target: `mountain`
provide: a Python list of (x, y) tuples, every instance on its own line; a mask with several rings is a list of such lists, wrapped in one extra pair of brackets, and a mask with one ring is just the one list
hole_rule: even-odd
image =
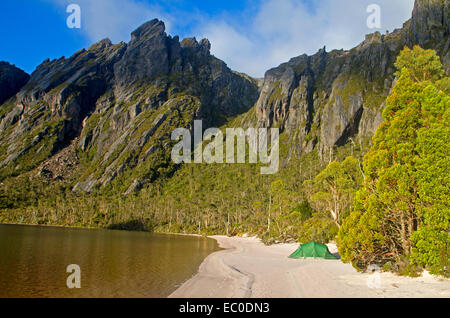
[(392, 33), (383, 35), (378, 32), (367, 35), (365, 41), (351, 50), (335, 50), (329, 53), (324, 49), (312, 56), (303, 55), (292, 59), (288, 62), (268, 71), (265, 76), (263, 87), (256, 106), (257, 121), (260, 126), (280, 126), (289, 136), (293, 151), (298, 155), (318, 149), (321, 158), (328, 160), (333, 156), (333, 149), (344, 145), (352, 138), (353, 142), (357, 141), (361, 144), (368, 143), (382, 121), (382, 112), (385, 106), (384, 102), (389, 93), (394, 81), (394, 63), (399, 52), (405, 46), (419, 45), (425, 48), (435, 49), (441, 57), (448, 73), (450, 73), (449, 1), (435, 0), (416, 0), (412, 17), (401, 29), (397, 29)]
[(28, 82), (30, 76), (22, 70), (6, 62), (0, 62), (0, 105), (13, 96)]
[(2, 106), (9, 111), (1, 121), (0, 128), (2, 150), (0, 154), (0, 167), (3, 177), (20, 174), (32, 170), (48, 160), (40, 169), (43, 175), (52, 179), (64, 179), (68, 176), (59, 174), (52, 159), (64, 149), (66, 158), (57, 158), (80, 167), (82, 172), (74, 189), (89, 192), (96, 186), (104, 187), (123, 174), (132, 174), (132, 179), (127, 185), (131, 191), (145, 182), (153, 180), (159, 176), (158, 169), (170, 165), (164, 158), (170, 143), (170, 134), (174, 128), (192, 128), (193, 119), (203, 119), (207, 125), (221, 125), (230, 117), (246, 112), (255, 102), (258, 96), (258, 87), (254, 81), (230, 70), (225, 63), (210, 54), (210, 42), (205, 39), (199, 42), (193, 37), (180, 42), (178, 37), (166, 36), (164, 22), (153, 20), (143, 25), (133, 32), (130, 42), (113, 45), (108, 38), (97, 43), (86, 50), (82, 49), (69, 58), (62, 58), (52, 61), (46, 60), (32, 74), (28, 84), (18, 92), (15, 98)]
[[(0, 180), (12, 180), (19, 176), (42, 180), (45, 185), (57, 183), (76, 193), (106, 192), (112, 195), (138, 193), (141, 189), (148, 188), (158, 180), (171, 180), (172, 184), (185, 184), (186, 174), (169, 159), (172, 143), (169, 136), (174, 129), (184, 127), (192, 130), (194, 119), (203, 119), (203, 128), (227, 126), (248, 127), (281, 127), (281, 142), (284, 166), (309, 155), (308, 164), (317, 167), (309, 171), (310, 175), (327, 162), (335, 159), (338, 153), (347, 151), (346, 144), (358, 145), (362, 154), (369, 148), (372, 136), (381, 123), (385, 101), (395, 81), (394, 63), (399, 52), (406, 45), (435, 49), (439, 53), (448, 73), (450, 73), (449, 1), (416, 0), (412, 17), (403, 27), (389, 34), (372, 33), (361, 44), (350, 50), (335, 50), (328, 53), (324, 47), (312, 56), (302, 55), (266, 72), (263, 82), (230, 70), (224, 62), (211, 55), (209, 42), (206, 38), (199, 42), (194, 38), (181, 39), (166, 35), (164, 23), (156, 19), (146, 23), (133, 32), (130, 43), (112, 44), (108, 38), (75, 53), (72, 57), (45, 61), (28, 77), (24, 74), (20, 77), (17, 70), (7, 71), (8, 77), (17, 79), (17, 84), (10, 88), (1, 80), (1, 91), (7, 90), (6, 98), (13, 96), (0, 106)], [(236, 178), (234, 171), (223, 178)]]

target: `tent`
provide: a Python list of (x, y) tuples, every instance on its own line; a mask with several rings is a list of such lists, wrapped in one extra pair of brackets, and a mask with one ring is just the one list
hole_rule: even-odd
[(337, 260), (338, 258), (333, 255), (329, 250), (327, 246), (319, 243), (313, 242), (310, 243), (301, 245), (299, 249), (289, 256), (289, 258), (297, 259), (304, 258), (316, 258), (332, 260)]

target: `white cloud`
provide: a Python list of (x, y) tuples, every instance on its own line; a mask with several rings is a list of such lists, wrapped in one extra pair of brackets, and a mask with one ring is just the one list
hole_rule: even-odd
[[(129, 34), (141, 24), (154, 18), (159, 18), (165, 22), (169, 34), (176, 32), (189, 36), (206, 37), (212, 42), (212, 53), (223, 60), (232, 68), (256, 77), (262, 77), (265, 71), (303, 53), (313, 54), (326, 45), (328, 51), (332, 49), (349, 49), (361, 42), (366, 34), (376, 31), (367, 28), (366, 21), (369, 14), (366, 11), (368, 4), (378, 4), (381, 8), (382, 32), (400, 27), (411, 16), (414, 0), (260, 0), (252, 3), (253, 7), (240, 14), (224, 12), (218, 15), (212, 16), (197, 10), (190, 12), (174, 11), (173, 7), (169, 12), (163, 6), (151, 5), (141, 0), (76, 0), (82, 9), (84, 25), (83, 30), (92, 42), (108, 37), (114, 42), (129, 40)], [(72, 0), (48, 0), (66, 6)], [(313, 1), (313, 6), (306, 4)]]

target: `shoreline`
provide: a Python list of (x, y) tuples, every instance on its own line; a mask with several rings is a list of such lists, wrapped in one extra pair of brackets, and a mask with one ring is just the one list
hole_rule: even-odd
[[(375, 275), (365, 273), (359, 273), (349, 264), (345, 264), (340, 261), (313, 259), (300, 259), (296, 261), (287, 257), (298, 248), (299, 243), (283, 243), (267, 246), (255, 237), (206, 236), (197, 234), (175, 233), (155, 233), (153, 234), (203, 237), (215, 240), (221, 250), (212, 253), (204, 259), (195, 275), (186, 281), (181, 282), (179, 286), (168, 298), (386, 298), (450, 298), (450, 279), (433, 276), (426, 272), (419, 278), (403, 277), (390, 273), (379, 273), (380, 283), (378, 287), (370, 286), (369, 280)], [(50, 225), (1, 223), (0, 225), (60, 228), (88, 230), (109, 230), (107, 229)], [(337, 253), (337, 248), (335, 244), (328, 244), (331, 253)]]
[[(375, 274), (359, 273), (349, 264), (345, 264), (340, 261), (315, 259), (289, 259), (288, 256), (298, 248), (299, 244), (281, 244), (266, 246), (257, 238), (243, 237), (210, 236), (209, 238), (215, 239), (223, 250), (210, 254), (202, 263), (197, 274), (178, 288), (168, 298), (346, 298), (450, 298), (450, 280), (430, 275), (426, 272), (419, 278), (402, 277), (391, 273), (379, 273)], [(328, 244), (330, 251), (336, 253), (337, 249), (335, 244)]]
[(52, 228), (69, 229), (92, 230), (118, 231), (128, 232), (143, 233), (158, 234), (163, 235), (186, 236), (198, 237), (211, 238), (210, 236), (198, 234), (181, 233), (161, 232), (140, 231), (130, 230), (124, 230), (112, 229), (97, 227), (93, 227), (71, 226), (58, 225), (44, 224), (38, 224), (16, 223), (1, 223), (0, 221), (0, 225), (11, 226), (18, 226), (37, 227)]

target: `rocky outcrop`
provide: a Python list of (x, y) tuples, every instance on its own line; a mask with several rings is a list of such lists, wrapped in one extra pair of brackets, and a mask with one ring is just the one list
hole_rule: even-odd
[(0, 62), (0, 106), (6, 101), (13, 96), (19, 91), (21, 90), (23, 86), (27, 83), (30, 77), (29, 75), (20, 69), (6, 62)]
[(439, 42), (448, 35), (450, 24), (450, 4), (448, 1), (436, 0), (416, 0), (415, 3), (411, 20), (407, 22), (407, 36), (409, 44), (413, 44), (416, 43), (422, 46), (426, 46), (429, 41)]
[(449, 54), (449, 1), (429, 0), (416, 0), (412, 19), (404, 24), (403, 28), (386, 35), (376, 33), (367, 35), (365, 41), (352, 50), (326, 52), (325, 48), (312, 56), (302, 55), (266, 72), (262, 90), (256, 106), (259, 126), (278, 126), (290, 135), (290, 143), (299, 155), (317, 148), (322, 158), (327, 158), (334, 148), (346, 144), (352, 137), (352, 141), (358, 140), (362, 144), (370, 139), (382, 121), (382, 111), (384, 107), (384, 101), (392, 86), (395, 70), (393, 65), (398, 54), (405, 45), (419, 45), (437, 50), (448, 70), (450, 65)]

